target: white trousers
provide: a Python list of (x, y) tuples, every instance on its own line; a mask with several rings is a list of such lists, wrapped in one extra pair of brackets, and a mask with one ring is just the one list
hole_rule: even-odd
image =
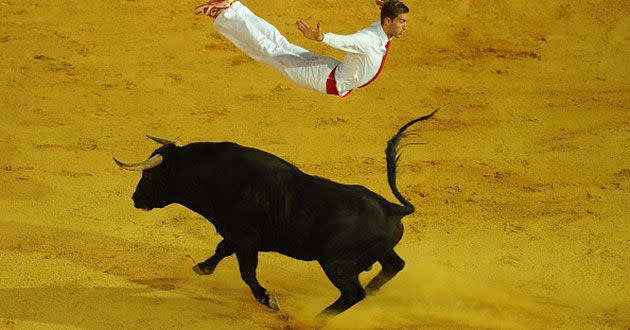
[(277, 70), (289, 79), (298, 85), (318, 91), (326, 94), (326, 81), (330, 73), (340, 62), (330, 57), (319, 56), (305, 49), (291, 43), (272, 25), (254, 14), (240, 2), (236, 1), (227, 9), (222, 11), (214, 22), (215, 29), (228, 39), (238, 48), (255, 60), (266, 64)]

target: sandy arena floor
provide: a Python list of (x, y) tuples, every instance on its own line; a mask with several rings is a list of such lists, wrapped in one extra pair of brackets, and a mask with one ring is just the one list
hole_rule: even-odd
[[(411, 11), (408, 34), (393, 43), (386, 67), (376, 82), (344, 99), (322, 95), (293, 86), (279, 74), (245, 56), (214, 31), (210, 19), (193, 16), (194, 1), (140, 0), (0, 0), (0, 329), (83, 328), (308, 329), (315, 325), (312, 317), (339, 296), (317, 264), (297, 261), (271, 252), (260, 255), (259, 280), (279, 298), (282, 310), (274, 313), (256, 302), (240, 278), (234, 256), (225, 260), (211, 277), (196, 276), (191, 265), (210, 256), (220, 238), (211, 224), (179, 205), (149, 212), (134, 209), (131, 197), (140, 174), (117, 169), (111, 156), (130, 162), (144, 160), (157, 145), (144, 137), (148, 134), (190, 142), (227, 140), (266, 150), (293, 162), (307, 172), (345, 183), (359, 183), (394, 201), (386, 181), (384, 151), (386, 142), (403, 123), (441, 107), (435, 118), (418, 126), (420, 146), (406, 148), (397, 177), (401, 191), (417, 206), (417, 212), (403, 220), (407, 230), (397, 250), (408, 266), (378, 294), (331, 321), (327, 328), (601, 328), (628, 329), (630, 317), (630, 2), (621, 0), (550, 1), (406, 0)], [(321, 22), (324, 30), (350, 34), (376, 20), (378, 13), (373, 1), (321, 1), (246, 0), (247, 6), (279, 28), (292, 41), (318, 53), (341, 58), (342, 53), (303, 38), (294, 25), (297, 18)], [(379, 265), (360, 279), (367, 281), (380, 269)]]

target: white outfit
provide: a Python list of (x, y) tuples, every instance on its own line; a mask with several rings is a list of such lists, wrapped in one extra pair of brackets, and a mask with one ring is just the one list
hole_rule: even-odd
[(340, 96), (344, 96), (350, 91), (370, 81), (378, 71), (386, 51), (385, 45), (389, 40), (378, 22), (352, 35), (337, 35), (330, 33), (325, 33), (323, 42), (330, 46), (347, 52), (345, 59), (341, 62), (329, 57), (317, 55), (305, 49), (291, 43), (272, 25), (257, 16), (241, 3), (237, 1), (228, 8), (222, 11), (214, 22), (216, 30), (230, 40), (233, 44), (255, 60), (269, 65), (297, 84), (323, 93), (327, 93), (326, 85), (327, 79), (333, 69), (336, 68), (335, 76), (336, 86)]

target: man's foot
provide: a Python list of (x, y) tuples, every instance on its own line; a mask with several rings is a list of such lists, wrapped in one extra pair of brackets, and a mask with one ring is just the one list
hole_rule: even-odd
[(208, 16), (212, 18), (216, 18), (220, 13), (222, 11), (230, 7), (235, 0), (212, 0), (208, 2), (195, 8), (196, 15), (204, 15)]

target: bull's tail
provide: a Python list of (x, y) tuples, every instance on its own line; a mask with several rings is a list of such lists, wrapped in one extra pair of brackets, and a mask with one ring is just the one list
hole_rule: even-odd
[(391, 189), (396, 198), (403, 204), (397, 211), (404, 215), (412, 214), (416, 209), (399, 191), (396, 184), (396, 170), (399, 158), (400, 158), (400, 152), (403, 146), (399, 146), (399, 142), (406, 136), (405, 132), (409, 127), (418, 122), (431, 118), (440, 108), (436, 108), (431, 114), (412, 120), (400, 128), (396, 135), (393, 136), (388, 142), (387, 147), (385, 152), (386, 154), (387, 167), (388, 181)]

